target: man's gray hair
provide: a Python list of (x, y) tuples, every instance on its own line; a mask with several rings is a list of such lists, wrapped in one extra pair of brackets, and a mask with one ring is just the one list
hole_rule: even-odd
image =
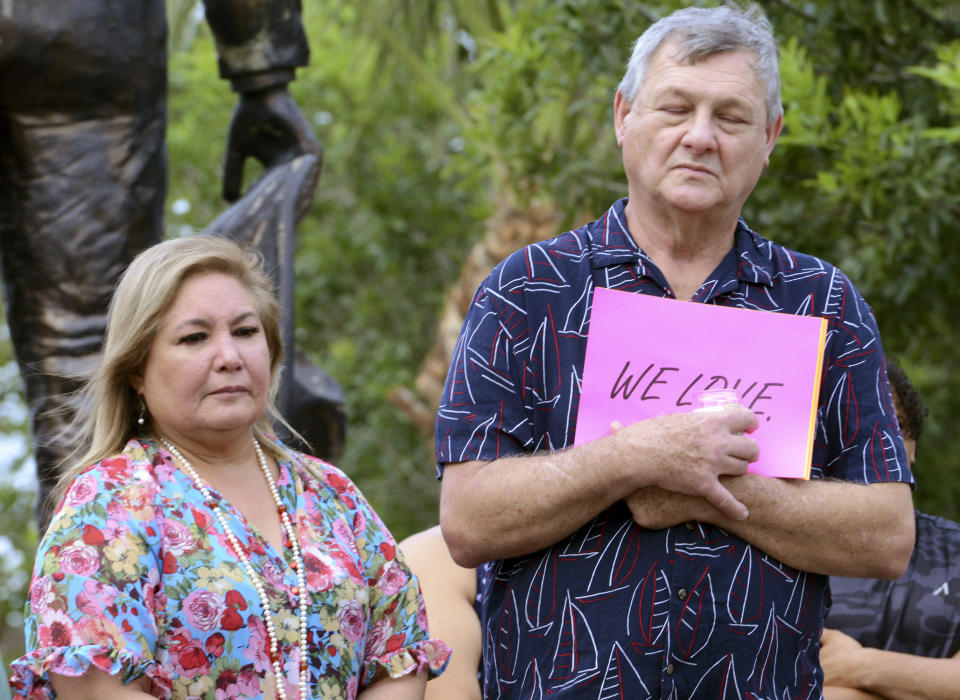
[(714, 8), (701, 8), (691, 7), (679, 10), (659, 20), (648, 28), (636, 41), (623, 78), (618, 88), (627, 102), (632, 103), (640, 89), (650, 62), (657, 51), (667, 40), (676, 41), (681, 51), (680, 62), (693, 63), (723, 51), (748, 50), (756, 56), (754, 67), (756, 75), (764, 86), (768, 123), (774, 122), (783, 112), (780, 96), (780, 81), (777, 50), (771, 24), (759, 6), (752, 3), (745, 9), (730, 5)]

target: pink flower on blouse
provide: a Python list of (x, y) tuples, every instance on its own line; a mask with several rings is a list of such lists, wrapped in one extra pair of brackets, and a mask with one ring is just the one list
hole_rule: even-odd
[(417, 625), (424, 629), (428, 629), (428, 621), (426, 608), (423, 603), (422, 596), (420, 596), (420, 605), (416, 615)]
[(237, 676), (237, 685), (241, 693), (246, 697), (252, 698), (259, 697), (262, 693), (261, 680), (258, 674), (251, 670), (246, 669), (240, 671)]
[(387, 641), (392, 630), (390, 620), (386, 619), (381, 619), (374, 623), (370, 629), (366, 644), (365, 656), (370, 657), (379, 657), (384, 653)]
[(176, 556), (181, 556), (196, 549), (197, 542), (186, 525), (179, 521), (168, 518), (163, 520), (163, 544), (165, 549)]
[(386, 570), (379, 583), (380, 588), (386, 596), (392, 596), (402, 589), (407, 582), (409, 578), (397, 562), (393, 560), (386, 565)]
[(306, 572), (306, 580), (311, 591), (322, 592), (331, 588), (337, 579), (338, 569), (331, 558), (315, 546), (303, 550), (303, 556)]
[(93, 500), (98, 491), (99, 485), (98, 481), (95, 475), (89, 472), (78, 476), (69, 490), (65, 499), (66, 505), (73, 507), (78, 507)]
[(55, 599), (54, 583), (49, 576), (44, 576), (35, 579), (30, 588), (29, 594), (31, 607), (35, 613), (41, 614), (46, 611)]
[[(77, 633), (85, 640), (97, 640), (109, 648), (122, 648), (125, 643), (122, 631), (112, 619), (103, 615), (86, 615), (77, 622)], [(109, 670), (110, 664), (108, 660), (105, 670)]]
[(350, 553), (359, 558), (359, 553), (357, 549), (354, 533), (350, 529), (348, 525), (342, 519), (338, 518), (333, 524), (332, 529), (337, 539)]
[(37, 630), (38, 643), (40, 647), (55, 647), (78, 646), (84, 644), (75, 628), (72, 618), (61, 610), (50, 608), (39, 616), (39, 622)]
[(223, 669), (220, 673), (216, 681), (216, 685), (215, 696), (216, 700), (236, 700), (242, 697), (246, 697), (245, 695), (241, 695), (241, 691), (237, 683), (237, 678), (235, 672), (231, 669)]
[(219, 626), (221, 616), (226, 608), (225, 602), (219, 594), (206, 590), (197, 590), (188, 594), (183, 602), (183, 610), (188, 624), (201, 630), (208, 631), (214, 629)]
[(269, 643), (265, 624), (259, 615), (250, 615), (247, 619), (247, 626), (250, 636), (248, 645), (243, 651), (244, 657), (252, 661), (256, 671), (260, 673), (271, 670), (268, 648)]
[(129, 528), (124, 524), (127, 514), (112, 507), (112, 502), (108, 506), (108, 516), (104, 524), (100, 529), (105, 540), (108, 541), (120, 538), (128, 532)]
[(342, 600), (339, 605), (337, 615), (338, 620), (342, 632), (348, 641), (352, 643), (357, 643), (362, 639), (366, 624), (366, 619), (363, 606), (358, 600)]
[(99, 568), (99, 554), (96, 548), (78, 542), (63, 548), (60, 552), (60, 568), (63, 573), (84, 576), (92, 576)]
[(268, 585), (274, 588), (283, 588), (283, 577), (282, 573), (272, 560), (268, 560), (263, 566), (261, 572)]
[(348, 681), (347, 686), (347, 700), (355, 700), (357, 695), (358, 689), (358, 682), (356, 677), (352, 676)]
[(174, 474), (179, 471), (173, 463), (169, 461), (161, 459), (155, 459), (154, 471), (157, 481), (162, 483), (170, 481), (174, 478)]
[(300, 652), (299, 647), (295, 646), (285, 653), (282, 668), (283, 677), (282, 681), (288, 698), (294, 698), (299, 696), (298, 682), (299, 674)]
[(105, 585), (95, 580), (89, 580), (84, 582), (83, 590), (77, 594), (76, 601), (77, 605), (84, 614), (91, 617), (101, 615), (105, 609), (113, 605), (118, 593), (113, 587)]
[(317, 502), (311, 498), (305, 501), (304, 506), (304, 510), (309, 518), (313, 525), (321, 525), (324, 521), (324, 514), (321, 508), (320, 509)]

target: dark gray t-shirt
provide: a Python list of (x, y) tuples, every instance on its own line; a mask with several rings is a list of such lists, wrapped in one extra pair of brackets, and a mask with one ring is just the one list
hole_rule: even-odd
[(831, 577), (830, 584), (834, 602), (824, 625), (845, 632), (865, 646), (935, 658), (952, 657), (960, 648), (960, 524), (940, 517), (916, 512), (916, 543), (906, 574), (892, 581), (838, 577)]

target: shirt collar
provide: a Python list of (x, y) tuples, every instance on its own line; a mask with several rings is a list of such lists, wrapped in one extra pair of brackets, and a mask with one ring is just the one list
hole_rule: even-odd
[[(589, 242), (593, 252), (592, 265), (596, 269), (622, 264), (637, 264), (642, 275), (653, 276), (652, 271), (657, 269), (652, 260), (640, 249), (627, 228), (625, 209), (627, 198), (623, 198), (613, 203), (604, 215), (588, 227)], [(735, 238), (736, 277), (738, 281), (769, 286), (773, 285), (774, 271), (772, 261), (770, 242), (750, 229), (741, 217), (737, 223)]]

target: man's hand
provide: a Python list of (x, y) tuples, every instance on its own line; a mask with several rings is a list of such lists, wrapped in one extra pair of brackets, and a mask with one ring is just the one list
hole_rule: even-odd
[(666, 490), (656, 486), (640, 488), (624, 500), (630, 511), (634, 521), (644, 529), (663, 529), (692, 521), (707, 521), (705, 509), (713, 510), (712, 506), (703, 498)]
[(669, 495), (655, 490), (644, 489), (627, 499), (627, 503), (638, 523), (647, 527), (666, 526), (693, 519), (693, 514), (702, 510), (697, 497), (704, 499), (728, 517), (738, 520), (746, 519), (749, 511), (721, 483), (719, 477), (723, 475), (737, 476), (746, 473), (749, 464), (758, 458), (757, 442), (744, 434), (757, 429), (758, 420), (752, 412), (742, 406), (731, 406), (721, 411), (705, 413), (682, 413), (665, 415), (620, 428), (615, 422), (611, 427), (613, 433), (608, 439), (618, 441), (617, 449), (623, 453), (653, 449), (657, 455), (656, 462), (659, 466), (653, 474), (654, 486), (666, 491), (686, 495), (685, 499), (674, 498), (660, 505), (652, 503), (656, 494)]
[(322, 159), (322, 148), (313, 131), (284, 84), (255, 92), (241, 93), (230, 124), (223, 174), (223, 198), (232, 202), (239, 198), (242, 186), (244, 161), (249, 157), (254, 157), (266, 168), (287, 162), (305, 153), (312, 153)]
[(862, 666), (859, 658), (863, 650), (862, 645), (850, 636), (838, 630), (830, 629), (824, 629), (821, 639), (820, 661), (824, 672), (824, 685), (829, 685), (859, 688), (860, 683), (856, 676), (856, 670)]
[(524, 555), (554, 544), (615, 503), (622, 501), (641, 488), (655, 487), (701, 499), (705, 513), (718, 513), (717, 519), (734, 522), (747, 517), (747, 509), (721, 484), (719, 476), (742, 475), (757, 454), (757, 442), (741, 433), (755, 429), (758, 421), (751, 411), (739, 406), (712, 413), (674, 414), (646, 420), (615, 430), (606, 436), (569, 449), (525, 455), (512, 455), (493, 460), (445, 464), (439, 505), (443, 535), (453, 558), (460, 566), (473, 567), (490, 560)]

